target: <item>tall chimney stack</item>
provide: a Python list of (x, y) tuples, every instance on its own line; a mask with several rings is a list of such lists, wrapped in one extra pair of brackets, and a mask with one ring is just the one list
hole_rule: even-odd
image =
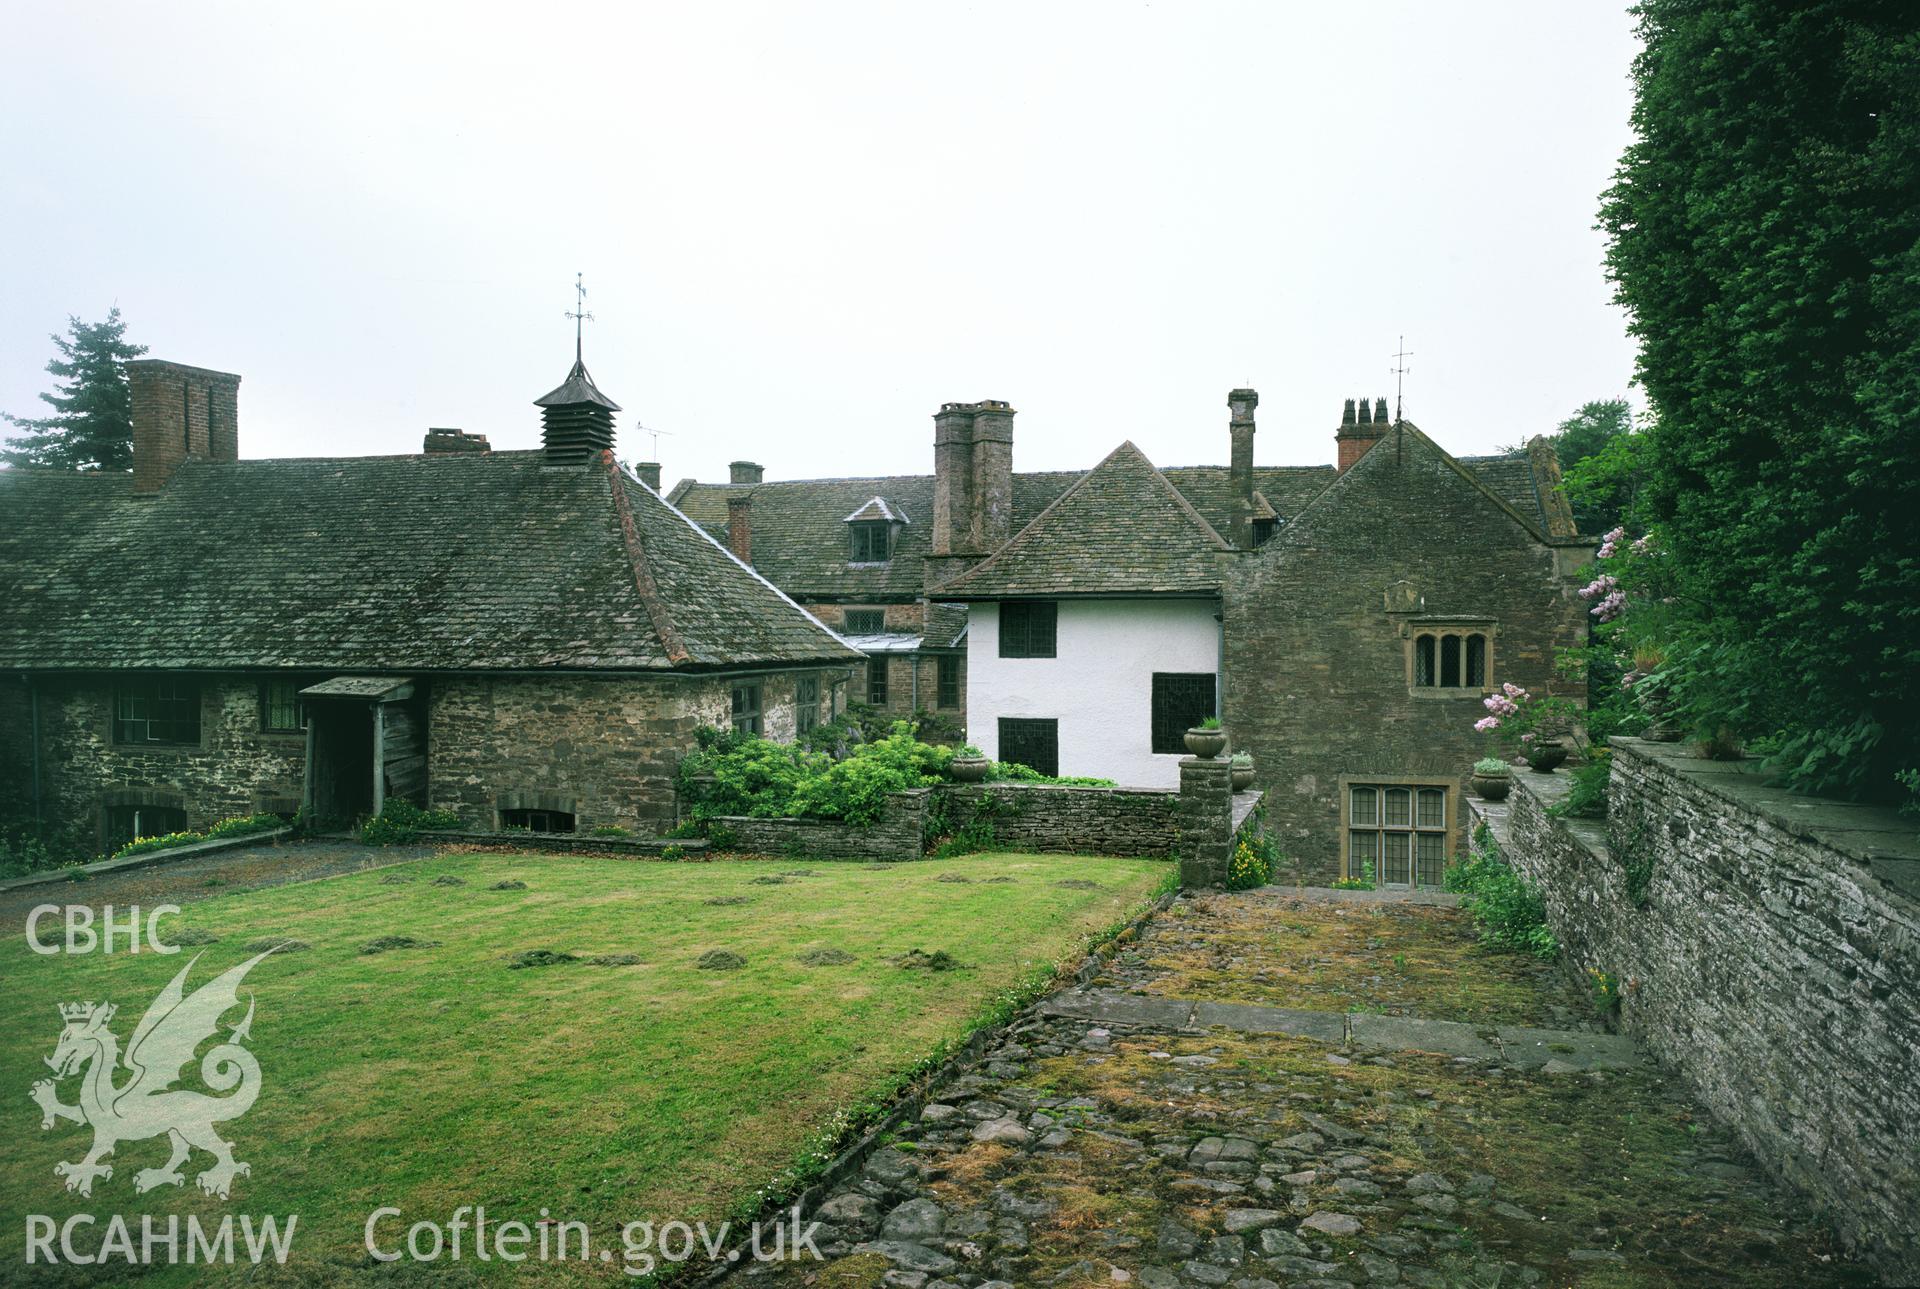
[(742, 460), (730, 462), (730, 484), (735, 487), (746, 487), (756, 485), (762, 482), (764, 470), (760, 464)]
[(1356, 415), (1355, 400), (1347, 399), (1340, 427), (1336, 433), (1338, 474), (1343, 474), (1362, 458), (1366, 453), (1388, 430), (1384, 398), (1371, 403), (1367, 398), (1360, 398)]
[(983, 400), (977, 404), (972, 427), (972, 506), (971, 543), (973, 552), (984, 555), (994, 552), (1012, 536), (1012, 452), (1014, 409), (1004, 400)]
[(935, 415), (935, 488), (931, 552), (940, 557), (969, 552), (971, 539), (974, 405), (966, 403), (945, 403)]
[(140, 359), (127, 362), (133, 433), (133, 492), (145, 494), (157, 493), (181, 463), (190, 458), (223, 461), (237, 460), (237, 389), (241, 376), (160, 360)]
[(1254, 486), (1254, 459), (1255, 409), (1260, 401), (1257, 392), (1249, 388), (1236, 388), (1229, 392), (1231, 450), (1230, 482), (1234, 505), (1231, 544), (1240, 549), (1252, 549), (1254, 544), (1252, 518)]
[(729, 548), (743, 563), (752, 565), (751, 538), (751, 494), (743, 491), (729, 494), (727, 499), (728, 511), (727, 543)]

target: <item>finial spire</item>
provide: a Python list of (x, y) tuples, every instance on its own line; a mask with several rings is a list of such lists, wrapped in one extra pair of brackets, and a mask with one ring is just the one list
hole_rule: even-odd
[(577, 296), (576, 309), (566, 312), (564, 316), (576, 322), (576, 364), (583, 362), (582, 329), (584, 321), (594, 320), (594, 315), (586, 310), (585, 305), (586, 294), (583, 283), (583, 273), (576, 272), (576, 290)]
[(1405, 359), (1411, 356), (1411, 352), (1404, 349), (1404, 334), (1399, 339), (1399, 351), (1393, 356), (1398, 365), (1390, 370), (1396, 377), (1396, 395), (1394, 420), (1397, 424), (1402, 418), (1404, 375), (1411, 370), (1405, 363)]

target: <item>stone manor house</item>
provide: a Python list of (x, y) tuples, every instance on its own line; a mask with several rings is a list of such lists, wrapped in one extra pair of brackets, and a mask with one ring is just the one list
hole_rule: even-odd
[(662, 829), (673, 820), (672, 772), (703, 724), (790, 738), (859, 699), (891, 713), (950, 715), (987, 754), (1051, 773), (1103, 775), (1130, 786), (1173, 786), (1185, 728), (1216, 712), (1254, 762), (1273, 830), (1309, 881), (1372, 867), (1388, 884), (1431, 885), (1459, 841), (1481, 697), (1502, 680), (1578, 697), (1579, 685), (1553, 675), (1556, 649), (1585, 641), (1585, 615), (1570, 574), (1586, 557), (1543, 440), (1514, 455), (1457, 459), (1378, 400), (1347, 401), (1330, 466), (1256, 466), (1254, 390), (1231, 391), (1226, 466), (1157, 467), (1129, 441), (1086, 472), (1015, 472), (1011, 405), (949, 402), (935, 414), (932, 474), (783, 482), (737, 461), (726, 485), (683, 481), (663, 496), (657, 463), (624, 470), (612, 456), (615, 412), (577, 358), (565, 382), (542, 399), (542, 448), (495, 452), (481, 435), (432, 429), (417, 454), (351, 458), (240, 459), (236, 376), (157, 360), (129, 363), (136, 437), (132, 475), (0, 470), (0, 810), (95, 846), (262, 809), (352, 819), (396, 797), (455, 810), (477, 827)]
[(1389, 885), (1435, 885), (1464, 832), (1463, 786), (1470, 763), (1488, 749), (1472, 729), (1485, 695), (1504, 681), (1581, 700), (1584, 685), (1554, 673), (1557, 650), (1585, 643), (1586, 615), (1572, 576), (1591, 548), (1576, 532), (1551, 448), (1540, 438), (1516, 454), (1456, 459), (1410, 422), (1390, 420), (1384, 399), (1347, 401), (1334, 435), (1335, 463), (1301, 468), (1255, 465), (1255, 390), (1229, 392), (1228, 465), (1157, 467), (1128, 441), (1088, 472), (1021, 473), (1013, 469), (1014, 409), (1005, 402), (947, 403), (935, 414), (932, 475), (768, 482), (759, 463), (735, 462), (726, 485), (681, 481), (667, 498), (865, 653), (852, 695), (894, 714), (951, 714), (986, 754), (1052, 773), (1110, 776), (1126, 786), (1176, 786), (1186, 727), (1221, 714), (1236, 748), (1253, 754), (1272, 829), (1309, 879), (1372, 870)]

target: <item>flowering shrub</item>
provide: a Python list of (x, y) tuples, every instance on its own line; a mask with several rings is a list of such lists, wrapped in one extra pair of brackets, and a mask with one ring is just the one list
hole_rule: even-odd
[(1227, 885), (1229, 889), (1238, 890), (1252, 889), (1266, 885), (1272, 876), (1271, 843), (1262, 838), (1252, 841), (1243, 837), (1237, 844), (1228, 868)]
[(1489, 714), (1474, 723), (1473, 729), (1482, 733), (1494, 733), (1509, 755), (1523, 755), (1536, 741), (1559, 737), (1570, 732), (1580, 710), (1568, 699), (1550, 696), (1536, 696), (1524, 688), (1507, 681), (1482, 701)]

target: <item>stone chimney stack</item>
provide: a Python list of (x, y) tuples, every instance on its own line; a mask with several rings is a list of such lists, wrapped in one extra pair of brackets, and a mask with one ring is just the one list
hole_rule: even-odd
[(931, 553), (940, 557), (969, 552), (971, 548), (974, 405), (965, 403), (945, 403), (935, 415), (935, 493)]
[(1362, 458), (1366, 453), (1386, 432), (1388, 425), (1384, 398), (1372, 401), (1361, 397), (1356, 411), (1356, 399), (1346, 400), (1341, 424), (1336, 433), (1338, 473), (1343, 474)]
[(662, 464), (658, 462), (641, 462), (635, 464), (634, 469), (637, 476), (644, 484), (656, 493), (660, 492)]
[(237, 389), (241, 376), (159, 360), (140, 359), (127, 362), (133, 434), (134, 493), (156, 493), (182, 462), (190, 458), (223, 461), (237, 460)]
[(1252, 519), (1254, 484), (1254, 457), (1255, 413), (1259, 400), (1257, 392), (1249, 388), (1237, 388), (1229, 391), (1231, 449), (1230, 468), (1230, 485), (1235, 507), (1230, 541), (1237, 549), (1252, 549), (1254, 545)]
[(730, 462), (730, 484), (735, 487), (749, 487), (761, 483), (765, 469), (759, 464), (745, 460)]
[(752, 565), (751, 540), (751, 493), (742, 491), (729, 494), (727, 501), (728, 509), (727, 543), (729, 548), (743, 563)]
[(427, 430), (423, 443), (423, 452), (430, 455), (484, 453), (492, 451), (486, 435), (469, 433), (457, 428), (436, 427)]
[(1001, 547), (1012, 536), (1012, 454), (1014, 409), (1004, 400), (984, 400), (977, 404), (972, 430), (972, 551), (984, 556)]

